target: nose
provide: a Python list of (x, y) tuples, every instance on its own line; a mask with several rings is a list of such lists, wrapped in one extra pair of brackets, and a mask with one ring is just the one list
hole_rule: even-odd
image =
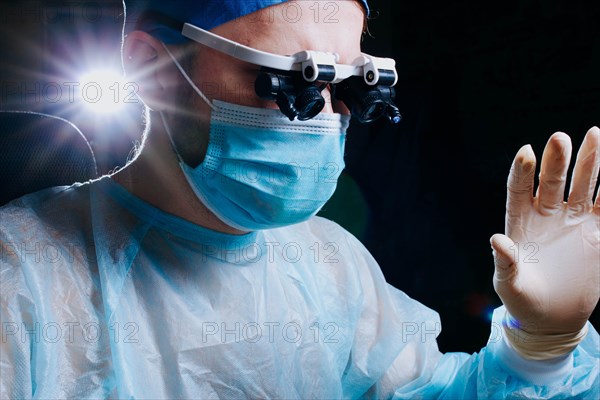
[(344, 115), (349, 115), (350, 111), (341, 100), (336, 100), (332, 94), (331, 86), (327, 85), (326, 89), (323, 89), (321, 93), (325, 101), (325, 104), (323, 108), (322, 113), (336, 113)]

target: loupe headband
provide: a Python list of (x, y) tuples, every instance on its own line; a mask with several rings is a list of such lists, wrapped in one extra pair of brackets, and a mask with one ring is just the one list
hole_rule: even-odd
[(185, 22), (182, 32), (183, 36), (216, 50), (229, 55), (242, 61), (269, 68), (285, 71), (301, 71), (305, 81), (310, 82), (321, 81), (335, 84), (354, 76), (362, 76), (366, 84), (370, 86), (394, 86), (399, 78), (395, 69), (395, 60), (388, 58), (381, 58), (362, 53), (351, 65), (338, 63), (339, 57), (337, 53), (322, 52), (309, 50), (296, 53), (290, 56), (283, 56), (255, 49), (225, 38)]

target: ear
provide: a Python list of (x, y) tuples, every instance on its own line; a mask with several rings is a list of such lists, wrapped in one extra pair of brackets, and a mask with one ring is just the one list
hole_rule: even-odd
[(145, 32), (139, 31), (132, 31), (126, 36), (123, 46), (123, 65), (127, 79), (137, 85), (137, 94), (144, 103), (152, 110), (161, 111), (171, 102), (177, 80), (173, 73), (172, 63), (161, 42)]

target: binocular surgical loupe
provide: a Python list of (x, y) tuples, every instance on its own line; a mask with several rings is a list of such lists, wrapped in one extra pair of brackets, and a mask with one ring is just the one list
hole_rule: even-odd
[(401, 119), (400, 113), (393, 101), (395, 94), (394, 86), (398, 79), (394, 59), (374, 57), (364, 53), (351, 64), (338, 64), (339, 54), (307, 50), (289, 56), (284, 56), (258, 50), (227, 39), (185, 22), (182, 33), (185, 37), (243, 61), (262, 66), (254, 85), (256, 93), (260, 98), (275, 101), (282, 113), (290, 119), (308, 120), (320, 113), (326, 103), (320, 91), (330, 85), (333, 97), (343, 102), (355, 118), (362, 123), (372, 122), (385, 115), (393, 123), (398, 123)]

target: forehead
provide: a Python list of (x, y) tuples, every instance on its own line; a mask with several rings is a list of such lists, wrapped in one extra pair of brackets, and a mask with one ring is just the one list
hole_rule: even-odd
[(341, 63), (350, 63), (360, 55), (360, 45), (365, 17), (364, 9), (357, 0), (342, 0), (340, 1), (292, 1), (265, 8), (212, 29), (214, 33), (253, 48), (281, 55), (290, 55), (303, 50), (313, 50), (339, 53)]

